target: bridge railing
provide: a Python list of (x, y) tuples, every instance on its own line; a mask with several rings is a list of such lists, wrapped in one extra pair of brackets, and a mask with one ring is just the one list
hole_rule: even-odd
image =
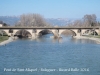
[(28, 28), (26, 29), (31, 28), (49, 28), (47, 29), (51, 28), (49, 29), (55, 28), (56, 29), (57, 28), (58, 29), (62, 28), (63, 29), (67, 28), (72, 29), (70, 28), (76, 29), (80, 29), (78, 28), (83, 29), (88, 29), (88, 28), (92, 29), (99, 28), (100, 30), (100, 26), (88, 27), (82, 27), (84, 26), (81, 27), (77, 26), (79, 27), (75, 26), (74, 27), (72, 26), (46, 26), (42, 27), (32, 26), (3, 26), (1, 27), (0, 28), (0, 29), (5, 28), (9, 28), (7, 29), (14, 28)]

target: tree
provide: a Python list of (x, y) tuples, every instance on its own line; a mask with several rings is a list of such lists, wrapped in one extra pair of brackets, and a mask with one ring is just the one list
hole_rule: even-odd
[(74, 26), (77, 27), (81, 27), (82, 25), (82, 21), (80, 20), (75, 20), (74, 22)]
[[(24, 14), (20, 16), (20, 20), (17, 24), (16, 22), (16, 26), (27, 26), (25, 27), (30, 26), (34, 26), (41, 27), (50, 26), (40, 14)], [(24, 30), (22, 30), (18, 33), (23, 37), (27, 37), (29, 33), (26, 31)]]
[(84, 15), (84, 19), (83, 17), (84, 21), (84, 25), (87, 26), (96, 26), (97, 22), (96, 19), (96, 15), (94, 14), (90, 15)]
[(48, 26), (48, 25), (45, 21), (43, 17), (39, 14), (24, 14), (20, 16), (20, 20), (17, 24), (17, 25), (24, 26), (39, 26), (37, 27), (44, 26)]
[(5, 23), (3, 23), (3, 26), (9, 26)]

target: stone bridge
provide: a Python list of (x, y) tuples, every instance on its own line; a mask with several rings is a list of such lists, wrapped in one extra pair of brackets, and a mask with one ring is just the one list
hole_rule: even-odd
[(38, 37), (40, 32), (44, 30), (48, 30), (52, 32), (55, 38), (56, 37), (61, 37), (62, 32), (66, 30), (70, 30), (75, 33), (75, 36), (78, 37), (79, 37), (85, 34), (87, 30), (91, 30), (95, 31), (99, 36), (100, 34), (100, 28), (98, 27), (0, 27), (0, 31), (4, 31), (8, 36), (13, 36), (19, 31), (23, 29), (27, 31), (31, 34), (31, 38), (37, 38)]

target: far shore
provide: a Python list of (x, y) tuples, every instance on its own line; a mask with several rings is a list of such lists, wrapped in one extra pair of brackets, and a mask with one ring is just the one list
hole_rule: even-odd
[(0, 46), (3, 45), (5, 45), (10, 42), (14, 40), (13, 39), (12, 37), (9, 37), (9, 39), (2, 42), (0, 42)]
[[(81, 39), (87, 39), (96, 41), (97, 44), (100, 44), (100, 38), (92, 37), (85, 36), (81, 36), (79, 37), (75, 36), (72, 38)], [(9, 39), (2, 42), (0, 42), (0, 45), (6, 45), (8, 43), (13, 41), (13, 37), (9, 37)]]
[(88, 39), (96, 41), (97, 44), (100, 44), (100, 38), (92, 37), (85, 36), (81, 36), (79, 37), (75, 37), (73, 38), (80, 39)]

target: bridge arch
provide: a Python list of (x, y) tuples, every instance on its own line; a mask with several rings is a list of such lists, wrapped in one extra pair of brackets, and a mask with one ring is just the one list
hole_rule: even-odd
[(59, 31), (56, 29), (40, 29), (36, 31), (38, 32), (35, 34), (39, 35), (42, 31), (46, 30), (51, 31), (54, 36), (56, 37), (61, 36), (62, 33), (67, 30), (73, 33), (70, 33), (74, 35), (72, 36), (76, 36), (77, 34), (74, 30), (70, 29), (59, 29)]
[(60, 37), (62, 33), (66, 31), (68, 32), (66, 33), (70, 32), (73, 36), (76, 36), (76, 34), (74, 30), (68, 29), (60, 29), (59, 31), (59, 35)]
[(55, 36), (53, 37), (57, 37), (58, 35), (58, 30), (56, 29), (37, 29), (36, 34), (37, 36), (42, 35), (40, 33), (45, 30), (49, 31), (50, 32)]
[(83, 29), (82, 35), (88, 35), (96, 33), (94, 34), (99, 35), (99, 31), (98, 30), (90, 29), (85, 29), (84, 31)]
[(96, 29), (95, 31), (96, 31), (99, 36), (100, 34), (100, 29)]
[(14, 36), (21, 37), (30, 37), (28, 38), (32, 37), (32, 32), (28, 31), (30, 30), (24, 29), (19, 29), (21, 30), (17, 30), (14, 32)]
[(38, 36), (42, 31), (44, 31), (46, 30), (52, 32), (54, 34), (52, 31), (53, 30), (47, 29), (37, 29), (37, 32), (36, 32)]
[(46, 29), (37, 29), (36, 31), (36, 35), (39, 36), (42, 31)]
[(8, 35), (6, 36), (11, 36), (12, 34), (13, 33), (9, 33), (9, 29), (3, 29), (2, 31), (6, 33)]
[(76, 36), (77, 34), (74, 30), (70, 29), (70, 31), (71, 31), (75, 34), (72, 36)]
[(14, 35), (17, 31), (16, 30), (8, 29), (7, 30), (6, 29), (2, 30), (2, 31), (6, 33), (7, 36), (14, 36)]
[(4, 36), (5, 35), (9, 36), (8, 31), (4, 30), (0, 30), (1, 34), (2, 32)]

